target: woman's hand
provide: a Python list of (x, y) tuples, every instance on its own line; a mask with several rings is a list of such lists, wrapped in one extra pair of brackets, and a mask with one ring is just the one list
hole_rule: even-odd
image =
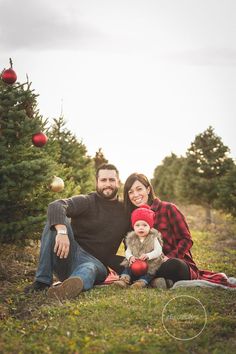
[(139, 259), (144, 261), (149, 259), (147, 255), (146, 254), (142, 254), (139, 258)]

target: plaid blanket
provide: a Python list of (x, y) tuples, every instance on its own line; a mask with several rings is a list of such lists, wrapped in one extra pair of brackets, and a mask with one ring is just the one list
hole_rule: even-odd
[(223, 273), (218, 273), (205, 270), (199, 270), (198, 273), (198, 278), (195, 280), (203, 280), (212, 283), (224, 286), (224, 287), (235, 288), (236, 288), (236, 281), (234, 284), (234, 280), (232, 283), (232, 279), (236, 279), (236, 278), (229, 278)]
[(236, 290), (236, 278), (232, 277), (228, 278), (227, 279), (227, 285), (223, 285), (222, 283), (218, 283), (210, 281), (197, 279), (195, 280), (184, 280), (176, 282), (171, 289), (174, 289), (182, 287), (206, 287), (213, 288), (217, 287), (222, 288), (228, 290)]

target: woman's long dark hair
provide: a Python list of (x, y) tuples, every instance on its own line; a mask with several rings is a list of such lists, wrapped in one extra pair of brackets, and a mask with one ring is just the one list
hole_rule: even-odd
[(130, 215), (132, 211), (136, 208), (136, 206), (132, 204), (129, 198), (129, 194), (128, 193), (132, 186), (135, 181), (139, 181), (141, 183), (147, 188), (149, 187), (150, 188), (150, 192), (148, 198), (148, 204), (151, 205), (156, 197), (152, 186), (148, 179), (144, 174), (138, 173), (132, 173), (126, 180), (124, 185), (123, 194), (124, 204), (126, 212)]

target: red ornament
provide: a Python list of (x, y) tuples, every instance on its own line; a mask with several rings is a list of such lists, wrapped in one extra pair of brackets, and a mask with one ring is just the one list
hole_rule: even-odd
[(4, 70), (1, 75), (1, 78), (5, 83), (10, 84), (14, 84), (16, 82), (17, 78), (17, 76), (15, 72), (12, 68), (12, 61), (10, 57), (10, 62), (11, 68), (7, 69), (4, 69)]
[(137, 259), (136, 261), (131, 264), (130, 268), (133, 274), (133, 275), (137, 276), (141, 276), (147, 273), (148, 267), (148, 263), (145, 261)]
[(46, 135), (44, 133), (40, 132), (37, 132), (39, 133), (35, 133), (32, 137), (32, 140), (33, 144), (37, 147), (41, 147), (45, 145), (46, 144), (48, 139)]

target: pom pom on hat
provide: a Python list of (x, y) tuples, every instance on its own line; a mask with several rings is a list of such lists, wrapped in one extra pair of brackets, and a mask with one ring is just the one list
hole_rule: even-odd
[(142, 220), (148, 223), (151, 229), (153, 227), (154, 223), (154, 219), (155, 213), (151, 210), (149, 206), (145, 204), (146, 205), (143, 205), (134, 210), (131, 215), (131, 218), (132, 228), (136, 222), (136, 221), (141, 220)]

